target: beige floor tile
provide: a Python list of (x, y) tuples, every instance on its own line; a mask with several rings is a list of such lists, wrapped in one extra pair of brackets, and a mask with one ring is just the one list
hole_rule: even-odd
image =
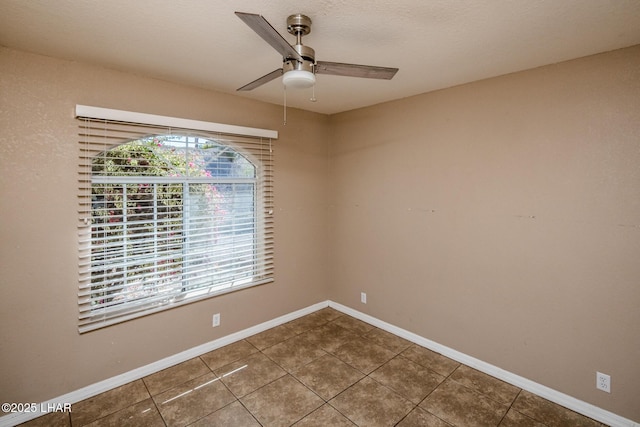
[(148, 399), (140, 402), (86, 425), (88, 427), (164, 427), (165, 424), (152, 399)]
[(377, 427), (382, 427), (393, 426), (405, 417), (414, 407), (412, 403), (397, 394), (388, 388), (378, 383), (370, 378), (366, 377), (328, 402), (334, 407), (358, 426)]
[(262, 352), (283, 368), (290, 372), (313, 361), (314, 360), (326, 354), (326, 352), (315, 345), (308, 335), (302, 334), (270, 347)]
[(298, 422), (294, 424), (294, 427), (357, 427), (351, 421), (331, 406), (327, 404), (325, 404), (315, 411)]
[(365, 333), (365, 338), (369, 339), (375, 343), (392, 351), (396, 354), (398, 354), (410, 347), (413, 344), (409, 341), (384, 330), (378, 328), (374, 328), (366, 334)]
[(214, 371), (220, 377), (222, 382), (228, 387), (235, 396), (240, 397), (244, 396), (273, 381), (287, 374), (283, 369), (262, 353), (256, 353), (244, 359), (239, 360)]
[(167, 425), (172, 426), (185, 425), (200, 419), (212, 413), (234, 401), (235, 397), (231, 393), (213, 373), (211, 373), (195, 379), (153, 397), (157, 407)]
[(396, 355), (391, 350), (384, 348), (364, 338), (358, 337), (350, 341), (346, 344), (336, 349), (332, 353), (341, 360), (353, 367), (366, 374), (370, 373), (392, 359)]
[(317, 316), (317, 318), (325, 321), (330, 322), (344, 315), (345, 314), (330, 307), (326, 307), (311, 314), (311, 316)]
[(420, 404), (421, 407), (441, 419), (451, 424), (458, 426), (472, 427), (481, 426), (497, 426), (508, 410), (508, 405), (500, 403), (489, 398), (454, 381), (447, 379)]
[(207, 365), (212, 371), (236, 361), (247, 357), (257, 352), (257, 348), (244, 339), (212, 351), (199, 356)]
[(289, 426), (310, 414), (324, 404), (323, 400), (290, 375), (286, 375), (246, 396), (241, 398), (241, 402), (257, 419), (264, 427), (272, 427)]
[(465, 365), (460, 365), (453, 373), (450, 378), (469, 388), (477, 391), (493, 399), (503, 403), (511, 404), (515, 399), (520, 391), (519, 388)]
[(499, 425), (499, 427), (546, 427), (545, 425), (530, 418), (518, 412), (513, 409), (510, 409), (505, 416)]
[(442, 375), (448, 376), (461, 364), (453, 360), (440, 354), (415, 344), (413, 344), (401, 353), (402, 356), (412, 361), (428, 368)]
[(445, 377), (432, 371), (405, 358), (398, 356), (386, 363), (370, 374), (370, 377), (393, 390), (406, 399), (417, 405), (440, 384), (445, 380)]
[(190, 425), (189, 427), (209, 427), (213, 426), (220, 427), (261, 427), (260, 424), (251, 414), (238, 400), (201, 419)]
[(296, 319), (285, 324), (290, 327), (299, 334), (322, 326), (335, 319), (344, 316), (340, 313), (333, 309), (326, 308)]
[(137, 380), (100, 394), (72, 405), (71, 420), (73, 426), (84, 425), (118, 411), (139, 402), (148, 399), (150, 396), (142, 380)]
[(34, 419), (27, 422), (19, 425), (21, 427), (67, 427), (71, 426), (70, 414), (67, 412), (52, 412)]
[(325, 400), (329, 400), (363, 378), (364, 374), (333, 356), (329, 354), (327, 354), (293, 372), (295, 377)]
[(374, 326), (360, 320), (354, 318), (350, 316), (342, 316), (332, 321), (335, 324), (352, 331), (360, 335), (363, 335), (373, 330)]
[(451, 425), (424, 410), (420, 408), (415, 408), (412, 412), (407, 415), (401, 422), (397, 424), (397, 427), (451, 427)]
[(331, 322), (318, 328), (308, 331), (303, 334), (312, 342), (320, 348), (328, 352), (331, 352), (344, 344), (358, 337), (358, 334), (351, 331)]
[(570, 427), (574, 426), (589, 427), (599, 427), (602, 425), (594, 420), (577, 413), (524, 390), (518, 396), (512, 406), (513, 409), (550, 427)]
[(287, 324), (283, 324), (246, 338), (246, 340), (260, 350), (263, 350), (269, 347), (284, 341), (298, 334), (295, 329)]
[(160, 393), (183, 383), (211, 372), (211, 371), (200, 358), (195, 358), (186, 361), (143, 378), (144, 383), (152, 396)]

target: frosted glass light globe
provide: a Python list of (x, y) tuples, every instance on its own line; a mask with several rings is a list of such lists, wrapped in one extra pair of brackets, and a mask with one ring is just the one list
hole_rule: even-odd
[(316, 79), (314, 74), (311, 72), (303, 70), (292, 70), (285, 72), (282, 78), (283, 83), (285, 87), (290, 88), (299, 89), (312, 87), (315, 83)]

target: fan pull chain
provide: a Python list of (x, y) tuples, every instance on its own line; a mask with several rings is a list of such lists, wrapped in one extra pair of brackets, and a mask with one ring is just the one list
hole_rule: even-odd
[(286, 125), (287, 123), (287, 109), (286, 100), (287, 102), (286, 86), (284, 86), (284, 116), (283, 125)]
[(310, 99), (311, 102), (316, 102), (317, 100), (315, 96), (315, 83), (312, 87), (312, 95)]

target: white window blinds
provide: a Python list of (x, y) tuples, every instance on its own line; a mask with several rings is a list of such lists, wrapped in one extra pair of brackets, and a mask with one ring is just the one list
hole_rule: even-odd
[(278, 134), (272, 131), (78, 106), (80, 156), (79, 167), (79, 331), (84, 332), (245, 287), (273, 281), (273, 151), (271, 141)]

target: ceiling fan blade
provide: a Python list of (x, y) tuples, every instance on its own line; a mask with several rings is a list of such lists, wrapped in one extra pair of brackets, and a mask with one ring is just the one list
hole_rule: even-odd
[(283, 74), (283, 69), (281, 68), (273, 71), (237, 89), (237, 91), (248, 91), (256, 88), (277, 78)]
[(273, 28), (265, 18), (260, 15), (241, 12), (235, 12), (236, 15), (242, 20), (255, 32), (281, 54), (283, 58), (293, 58), (302, 62), (303, 60), (302, 56)]
[(344, 76), (391, 80), (397, 72), (399, 68), (393, 68), (342, 63), (321, 61), (317, 61), (316, 66), (316, 74), (323, 74)]

